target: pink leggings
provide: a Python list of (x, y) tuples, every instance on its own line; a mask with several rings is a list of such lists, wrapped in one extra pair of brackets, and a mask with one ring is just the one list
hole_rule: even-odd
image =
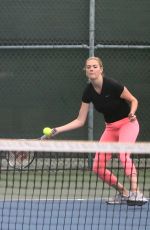
[[(139, 132), (139, 125), (137, 120), (130, 122), (128, 118), (124, 118), (124, 119), (111, 123), (106, 123), (106, 127), (100, 139), (100, 142), (135, 142)], [(111, 153), (101, 153), (97, 152), (94, 159), (93, 166), (93, 172), (97, 174), (102, 180), (110, 185), (116, 185), (118, 181), (117, 177), (110, 171), (106, 168), (107, 161), (111, 159), (112, 155)], [(136, 170), (135, 166), (130, 157), (130, 153), (119, 153), (118, 156), (123, 167), (126, 175), (130, 176), (137, 173)]]

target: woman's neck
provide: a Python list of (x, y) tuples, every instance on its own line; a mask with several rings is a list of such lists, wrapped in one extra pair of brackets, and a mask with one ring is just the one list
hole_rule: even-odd
[(92, 80), (91, 83), (93, 86), (96, 92), (100, 94), (102, 89), (103, 81), (103, 77), (99, 77), (99, 78)]

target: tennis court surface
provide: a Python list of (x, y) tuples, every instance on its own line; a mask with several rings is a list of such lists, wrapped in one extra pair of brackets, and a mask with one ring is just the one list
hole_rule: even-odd
[[(32, 141), (12, 141), (8, 143), (5, 139), (1, 144), (0, 202), (0, 229), (5, 230), (46, 230), (50, 229), (81, 230), (146, 230), (150, 230), (150, 204), (149, 200), (150, 194), (150, 150), (148, 144), (142, 145), (126, 146), (127, 151), (132, 150), (134, 153), (132, 157), (136, 165), (138, 172), (138, 179), (140, 189), (146, 198), (148, 198), (148, 202), (141, 206), (136, 205), (132, 206), (126, 204), (121, 204), (109, 205), (106, 201), (117, 194), (115, 190), (104, 183), (91, 171), (92, 159), (94, 155), (95, 147), (90, 143), (86, 143), (86, 146), (80, 142), (69, 144), (69, 143), (49, 141), (45, 142), (37, 141), (33, 144)], [(28, 167), (19, 169), (10, 166), (5, 154), (11, 153), (11, 150), (20, 150), (20, 148), (25, 151), (30, 150), (34, 151), (35, 157), (32, 163)], [(124, 172), (117, 158), (116, 152), (125, 147), (111, 146), (96, 146), (96, 148), (102, 148), (107, 152), (112, 148), (113, 156), (107, 167), (117, 175), (120, 182), (124, 184), (130, 190), (128, 179), (124, 177)]]

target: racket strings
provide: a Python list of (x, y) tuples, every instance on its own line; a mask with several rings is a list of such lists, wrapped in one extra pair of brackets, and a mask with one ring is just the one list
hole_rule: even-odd
[(19, 169), (28, 167), (32, 162), (34, 158), (34, 152), (30, 152), (20, 151), (16, 152), (14, 151), (10, 151), (12, 152), (8, 152), (8, 156), (7, 156), (9, 163), (11, 167), (14, 167)]

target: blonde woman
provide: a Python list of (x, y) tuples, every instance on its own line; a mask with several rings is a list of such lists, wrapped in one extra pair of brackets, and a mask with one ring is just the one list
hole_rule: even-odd
[[(83, 93), (81, 105), (77, 118), (71, 122), (62, 126), (53, 129), (53, 136), (57, 134), (79, 128), (83, 126), (87, 118), (90, 103), (93, 103), (94, 107), (98, 112), (103, 114), (105, 123), (105, 129), (100, 139), (100, 142), (135, 142), (139, 132), (139, 124), (135, 114), (138, 106), (138, 101), (125, 86), (119, 83), (115, 80), (110, 78), (104, 77), (104, 70), (102, 60), (98, 57), (91, 57), (86, 60), (85, 65), (85, 70), (87, 78), (90, 80)], [(130, 192), (124, 186), (124, 185), (119, 182), (117, 177), (111, 171), (106, 168), (107, 162), (112, 156), (111, 152), (106, 154), (98, 151), (95, 155), (95, 158), (93, 162), (93, 172), (97, 174), (100, 178), (110, 186), (114, 187), (119, 193), (113, 199), (108, 201), (109, 204), (119, 204), (126, 203), (129, 205), (142, 205), (148, 202), (148, 201), (140, 192), (138, 188), (137, 179), (137, 172), (134, 163), (133, 163), (129, 153), (119, 153), (118, 157), (124, 169), (125, 175), (129, 178), (130, 184)]]

